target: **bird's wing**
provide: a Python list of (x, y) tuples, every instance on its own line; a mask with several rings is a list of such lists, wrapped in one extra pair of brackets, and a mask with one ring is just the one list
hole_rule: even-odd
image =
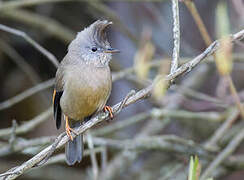
[(60, 100), (63, 93), (63, 68), (62, 64), (61, 64), (58, 69), (56, 74), (55, 85), (53, 95), (53, 104), (54, 118), (56, 122), (56, 126), (58, 130), (59, 129), (61, 125), (62, 109), (61, 111)]
[(56, 122), (56, 126), (58, 130), (59, 129), (61, 125), (61, 119), (62, 111), (60, 105), (60, 99), (63, 93), (63, 91), (56, 91), (54, 88), (53, 97), (53, 102), (54, 114), (54, 118)]

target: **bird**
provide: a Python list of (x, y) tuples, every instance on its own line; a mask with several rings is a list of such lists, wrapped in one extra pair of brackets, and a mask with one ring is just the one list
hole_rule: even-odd
[(61, 125), (62, 114), (64, 115), (65, 125), (65, 131), (69, 138), (69, 140), (65, 146), (66, 161), (68, 165), (73, 165), (77, 162), (81, 162), (83, 154), (84, 145), (83, 144), (83, 135), (81, 134), (73, 138), (71, 132), (76, 133), (73, 128), (78, 127), (84, 122), (88, 121), (93, 116), (102, 110), (107, 111), (112, 119), (113, 117), (111, 107), (106, 105), (108, 99), (111, 93), (112, 83), (111, 73), (109, 63), (112, 58), (112, 54), (120, 51), (111, 47), (106, 34), (107, 27), (113, 23), (107, 20), (98, 20), (80, 32), (78, 32), (74, 40), (69, 44), (67, 53), (59, 65), (56, 72), (54, 89), (53, 94), (53, 111), (57, 129), (59, 129)]

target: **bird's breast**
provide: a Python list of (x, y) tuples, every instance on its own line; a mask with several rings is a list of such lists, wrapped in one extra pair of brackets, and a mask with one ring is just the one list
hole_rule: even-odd
[(60, 102), (62, 110), (64, 114), (73, 119), (77, 120), (81, 120), (85, 118), (102, 109), (106, 103), (111, 91), (111, 76), (110, 72), (109, 67), (98, 68), (92, 67), (86, 67), (82, 69), (80, 68), (75, 67), (66, 70), (64, 78), (65, 82), (64, 88), (64, 92)]

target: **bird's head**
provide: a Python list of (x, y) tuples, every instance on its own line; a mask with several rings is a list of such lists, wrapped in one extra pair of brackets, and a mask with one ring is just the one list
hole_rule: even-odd
[(106, 34), (106, 28), (113, 23), (106, 20), (98, 20), (95, 22), (85, 29), (77, 34), (76, 38), (73, 40), (69, 46), (69, 53), (74, 53), (77, 58), (77, 55), (80, 59), (80, 60), (100, 66), (108, 65), (108, 64), (111, 59), (112, 52), (113, 53), (119, 52), (117, 49), (111, 48), (110, 44), (108, 41)]

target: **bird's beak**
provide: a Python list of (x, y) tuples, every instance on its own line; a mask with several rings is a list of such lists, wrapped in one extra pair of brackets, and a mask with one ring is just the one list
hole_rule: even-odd
[(107, 48), (109, 49), (104, 50), (104, 53), (118, 53), (121, 52), (117, 49), (111, 48)]

